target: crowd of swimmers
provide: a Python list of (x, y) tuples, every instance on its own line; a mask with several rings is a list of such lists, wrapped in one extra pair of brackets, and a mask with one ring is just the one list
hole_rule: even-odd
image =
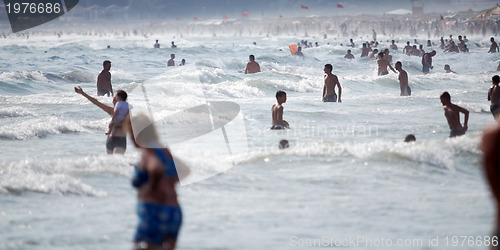
[[(174, 249), (179, 229), (182, 223), (182, 214), (175, 189), (175, 184), (189, 173), (189, 168), (179, 161), (174, 161), (174, 157), (166, 147), (161, 144), (152, 121), (146, 115), (140, 114), (131, 119), (129, 113), (130, 106), (127, 102), (127, 94), (124, 90), (113, 91), (111, 80), (111, 62), (107, 60), (103, 62), (103, 68), (97, 79), (97, 96), (113, 96), (113, 107), (104, 104), (84, 92), (82, 88), (75, 86), (75, 92), (83, 96), (107, 113), (112, 117), (108, 127), (107, 135), (106, 148), (108, 154), (123, 154), (126, 150), (126, 137), (128, 133), (133, 143), (141, 152), (141, 160), (134, 168), (134, 173), (132, 185), (138, 189), (138, 199), (137, 210), (139, 221), (134, 239), (136, 249), (155, 248)], [(488, 92), (488, 99), (491, 103), (490, 110), (494, 117), (499, 122), (496, 128), (489, 130), (484, 134), (482, 147), (485, 159), (484, 163), (489, 182), (498, 205), (500, 198), (500, 150), (500, 77), (496, 74), (492, 79), (492, 85)], [(400, 96), (411, 96), (411, 89), (408, 85), (408, 73), (403, 69), (400, 61), (396, 62), (394, 69), (391, 65), (392, 58), (387, 48), (379, 52), (368, 47), (379, 45), (375, 43), (364, 43), (362, 47), (362, 57), (367, 56), (371, 53), (377, 56), (378, 76), (389, 74), (388, 68), (399, 74)], [(460, 136), (465, 134), (468, 129), (469, 111), (451, 102), (451, 97), (448, 92), (444, 92), (439, 96), (444, 109), (444, 115), (450, 129), (450, 137)], [(334, 67), (327, 63), (324, 67), (324, 82), (321, 101), (326, 102), (342, 102), (342, 87), (337, 76), (332, 73)], [(271, 130), (289, 129), (290, 125), (284, 118), (284, 105), (287, 100), (286, 92), (280, 90), (276, 92), (276, 103), (271, 107), (272, 123)], [(432, 59), (437, 53), (433, 49), (430, 53), (418, 52), (422, 59), (422, 72), (427, 75), (433, 67)], [(255, 55), (250, 55), (245, 70), (245, 74), (253, 74), (261, 71), (260, 66), (255, 60)], [(403, 50), (408, 56), (417, 55), (414, 46), (410, 46), (409, 41)], [(280, 140), (279, 149), (285, 149), (289, 147), (288, 140)], [(458, 50), (464, 49), (466, 40), (459, 36)], [(498, 52), (498, 46), (492, 37), (491, 53)], [(405, 138), (405, 142), (411, 142), (416, 140), (415, 135), (411, 134)], [(174, 66), (175, 55), (173, 53), (167, 66)], [(454, 42), (449, 42), (442, 48), (452, 50)], [(444, 70), (449, 73), (457, 73), (452, 71), (449, 65), (445, 65)], [(500, 230), (500, 209), (497, 216), (497, 226)], [(393, 51), (398, 49), (393, 40), (390, 47)], [(349, 49), (346, 58), (354, 57)], [(161, 48), (157, 40), (154, 48)], [(464, 117), (463, 125), (460, 119), (461, 112)], [(351, 38), (350, 46), (355, 47), (354, 43)], [(306, 45), (308, 41), (303, 41), (301, 45)], [(376, 34), (374, 30), (374, 39)]]
[[(170, 58), (167, 63), (167, 66), (175, 66), (175, 55), (173, 52), (170, 56)], [(156, 40), (156, 43), (152, 46), (156, 49), (159, 49), (161, 45), (160, 46), (159, 40)], [(180, 66), (184, 66), (186, 62), (186, 60), (184, 59), (182, 59), (180, 64), (178, 65)], [(177, 48), (177, 46), (173, 40), (171, 43), (171, 48)]]

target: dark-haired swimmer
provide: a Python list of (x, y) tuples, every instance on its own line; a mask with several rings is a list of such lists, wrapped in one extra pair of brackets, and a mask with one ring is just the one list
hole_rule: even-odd
[(288, 140), (283, 139), (283, 141), (282, 139), (279, 143), (279, 149), (284, 149), (289, 148), (289, 144)]
[(255, 61), (255, 57), (254, 55), (250, 55), (249, 58), (249, 62), (248, 62), (245, 70), (245, 74), (250, 74), (257, 73), (261, 71), (260, 69), (260, 65), (256, 62)]
[(390, 62), (386, 59), (384, 57), (384, 52), (380, 52), (379, 54), (378, 52), (378, 58), (377, 62), (378, 66), (378, 75), (380, 76), (389, 74), (387, 68), (388, 67), (395, 73), (397, 73), (394, 69), (390, 64)]
[(432, 62), (432, 57), (436, 55), (436, 51), (434, 50), (428, 53), (425, 53), (422, 57), (422, 62), (423, 68), (422, 70), (424, 74), (426, 74), (430, 73), (430, 69), (433, 69)]
[(175, 161), (170, 151), (159, 142), (158, 135), (152, 121), (145, 114), (139, 114), (130, 119), (130, 126), (131, 138), (135, 145), (140, 151), (141, 155), (141, 159), (139, 163), (135, 165), (132, 184), (138, 190), (137, 199), (138, 201), (137, 206), (138, 223), (134, 237), (134, 249), (167, 249), (171, 250), (175, 249), (178, 235), (182, 222), (182, 212), (177, 197), (177, 193), (175, 187), (179, 181), (189, 174), (190, 169), (177, 159)]
[(410, 134), (406, 136), (404, 142), (411, 142), (416, 141), (416, 137), (412, 134)]
[(492, 77), (492, 82), (493, 86), (490, 89), (488, 93), (488, 100), (491, 101), (490, 110), (496, 120), (500, 117), (500, 85), (499, 87), (500, 80), (500, 76), (496, 75)]
[[(451, 95), (447, 92), (443, 92), (440, 97), (441, 102), (444, 107), (444, 113), (451, 131), (450, 132), (450, 137), (454, 137), (464, 135), (468, 128), (469, 111), (455, 104), (451, 103)], [(463, 127), (460, 122), (460, 113), (464, 113), (465, 117)]]
[(352, 55), (351, 50), (347, 50), (347, 53), (344, 57), (344, 58), (349, 59), (354, 59), (355, 58), (353, 54)]
[(398, 49), (397, 45), (396, 45), (394, 40), (390, 41), (392, 42), (390, 46), (391, 49), (394, 50), (398, 50)]
[(451, 68), (447, 63), (444, 67), (445, 72), (448, 73), (452, 73), (457, 74), (455, 71), (451, 70)]
[(396, 70), (399, 71), (399, 75), (398, 79), (400, 84), (400, 88), (401, 90), (400, 96), (411, 96), (411, 90), (408, 84), (408, 75), (406, 71), (402, 69), (402, 64), (399, 60), (395, 65)]
[[(496, 228), (491, 238), (497, 237), (496, 238), (500, 237), (500, 127), (497, 123), (497, 125), (493, 127), (486, 130), (483, 135), (481, 148), (483, 153), (483, 162), (484, 170), (493, 198), (496, 207), (495, 226)], [(489, 248), (491, 250), (500, 250), (500, 245), (496, 245)]]
[(287, 121), (283, 120), (283, 113), (284, 109), (282, 105), (284, 103), (286, 103), (286, 98), (287, 100), (286, 94), (285, 92), (280, 90), (281, 91), (277, 91), (276, 95), (277, 103), (272, 106), (272, 125), (271, 130), (278, 130), (282, 129), (289, 128), (289, 125)]
[(337, 96), (335, 91), (335, 87), (336, 85), (339, 91), (338, 102), (342, 102), (341, 101), (342, 88), (336, 75), (332, 74), (333, 66), (330, 64), (326, 64), (324, 68), (325, 75), (323, 92), (322, 97), (322, 101), (325, 102), (337, 102)]
[(368, 47), (366, 43), (363, 43), (362, 48), (362, 53), (360, 57), (364, 57), (368, 56), (370, 51), (372, 51), (372, 49)]
[[(126, 138), (126, 132), (121, 123), (116, 126), (112, 127), (107, 139), (106, 144), (106, 149), (108, 154), (124, 154), (126, 150), (127, 143)], [(92, 103), (100, 108), (111, 116), (113, 116), (115, 111), (113, 107), (104, 104), (100, 102), (96, 99), (90, 96), (84, 92), (82, 88), (78, 86), (74, 88), (75, 92), (82, 95), (86, 98)], [(118, 102), (116, 94), (113, 98), (113, 105), (115, 106)], [(123, 91), (125, 95), (127, 94)]]

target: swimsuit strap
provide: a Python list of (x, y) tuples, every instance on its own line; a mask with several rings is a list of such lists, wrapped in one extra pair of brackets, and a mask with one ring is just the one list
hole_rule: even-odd
[(163, 164), (165, 168), (164, 170), (164, 174), (169, 177), (177, 177), (177, 173), (175, 165), (173, 159), (167, 156), (164, 151), (160, 148), (154, 148), (155, 151), (158, 157), (161, 161)]

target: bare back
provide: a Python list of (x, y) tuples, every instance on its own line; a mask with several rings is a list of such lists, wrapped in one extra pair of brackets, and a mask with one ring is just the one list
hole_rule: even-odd
[(111, 81), (111, 75), (109, 71), (105, 70), (103, 70), (99, 75), (97, 81), (97, 88), (101, 90), (106, 90), (110, 91), (112, 90)]
[(490, 49), (488, 53), (496, 53), (498, 49), (498, 47), (497, 43), (493, 41), (491, 44)]
[[(178, 178), (165, 176), (164, 172), (165, 172), (163, 164), (154, 149), (142, 148), (142, 159), (141, 163), (148, 172), (150, 176), (150, 181), (148, 181), (146, 185), (141, 186), (138, 191), (138, 197), (139, 201), (172, 206), (178, 206), (177, 194), (175, 189), (175, 185), (178, 181)], [(172, 158), (171, 154), (168, 151), (164, 150), (166, 156)]]
[(490, 89), (488, 98), (491, 102), (491, 104), (496, 105), (494, 104), (499, 105), (500, 103), (500, 87), (499, 85), (495, 85), (491, 88)]
[(253, 61), (250, 61), (247, 65), (245, 70), (245, 74), (251, 74), (255, 73), (260, 72), (260, 66), (257, 62)]
[(406, 71), (401, 69), (400, 72), (398, 79), (399, 79), (400, 86), (401, 92), (401, 96), (406, 96), (410, 94), (408, 92), (407, 94), (408, 82), (408, 75)]
[(381, 58), (377, 60), (378, 68), (378, 72), (379, 76), (382, 72), (387, 72), (388, 74), (388, 69), (387, 69), (390, 64), (388, 60), (384, 58)]
[(337, 76), (333, 75), (334, 74), (328, 75), (329, 74), (325, 75), (325, 82), (324, 89), (325, 87), (325, 92), (324, 96), (328, 96), (331, 95), (336, 94), (335, 90), (335, 86), (338, 84), (339, 84)]
[(444, 107), (445, 114), (450, 130), (454, 130), (459, 131), (463, 130), (463, 128), (460, 122), (460, 117), (458, 108), (453, 104), (451, 104)]

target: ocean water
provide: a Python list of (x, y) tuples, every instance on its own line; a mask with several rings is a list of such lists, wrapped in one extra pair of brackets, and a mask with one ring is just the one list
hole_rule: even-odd
[[(168, 123), (172, 114), (212, 101), (229, 101), (239, 104), (238, 117), (226, 127), (232, 151), (229, 155), (220, 129), (194, 139), (169, 146), (196, 171), (214, 171), (177, 188), (184, 218), (177, 249), (303, 249), (338, 246), (353, 249), (487, 249), (474, 240), (486, 238), (493, 229), (494, 208), (482, 168), (479, 146), (482, 130), (493, 122), (486, 96), (498, 63), (498, 55), (486, 53), (489, 48), (473, 44), (488, 44), (488, 38), (472, 37), (469, 43), (470, 53), (448, 54), (437, 48), (432, 75), (422, 75), (420, 57), (408, 57), (401, 52), (406, 38), (397, 38), (400, 51), (391, 51), (393, 62), (400, 61), (408, 72), (412, 97), (400, 97), (397, 74), (377, 77), (375, 61), (359, 57), (361, 49), (354, 49), (355, 60), (343, 60), (348, 39), (308, 37), (309, 41), (319, 41), (320, 47), (304, 49), (305, 58), (290, 56), (288, 45), (300, 41), (304, 37), (171, 37), (114, 36), (94, 37), (76, 35), (62, 36), (30, 36), (0, 39), (0, 249), (130, 249), (137, 220), (135, 212), (136, 192), (130, 185), (133, 164), (140, 158), (130, 141), (125, 156), (108, 156), (105, 152), (105, 133), (110, 116), (73, 91), (74, 86), (81, 86), (90, 95), (95, 96), (95, 83), (103, 60), (112, 60), (112, 87), (129, 92), (133, 112), (147, 111), (145, 103), (150, 103), (155, 119)], [(450, 92), (453, 102), (470, 111), (469, 130), (465, 136), (450, 139), (439, 96), (442, 91)], [(341, 103), (322, 103), (323, 69), (325, 63), (331, 63), (343, 89)], [(284, 115), (292, 129), (284, 131), (270, 131), (271, 111), (277, 89), (287, 91)], [(245, 76), (244, 70), (249, 54), (254, 54), (263, 72)], [(183, 57), (187, 63), (184, 67), (165, 67), (171, 53), (176, 53), (176, 65)], [(179, 48), (152, 49), (155, 38), (164, 46), (174, 39)], [(278, 141), (288, 139), (291, 146), (285, 150), (278, 150)], [(410, 133), (416, 134), (417, 142), (407, 144), (402, 141)], [(444, 74), (444, 64), (449, 64), (458, 74)], [(388, 47), (390, 38), (381, 36), (381, 48)], [(463, 243), (461, 236), (473, 237), (475, 244)], [(100, 101), (111, 105), (111, 97), (96, 97)], [(365, 38), (354, 40), (357, 45)]]

